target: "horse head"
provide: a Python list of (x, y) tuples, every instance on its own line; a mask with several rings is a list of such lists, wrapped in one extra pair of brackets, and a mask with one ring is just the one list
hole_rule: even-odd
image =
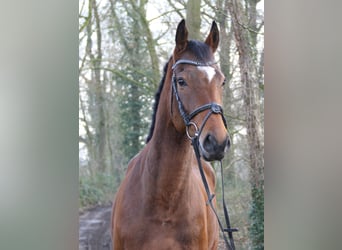
[(204, 42), (188, 40), (188, 32), (184, 19), (178, 25), (175, 39), (176, 45), (173, 54), (172, 78), (171, 117), (173, 123), (177, 131), (181, 133), (186, 133), (190, 139), (198, 136), (200, 152), (206, 161), (221, 160), (224, 156), (224, 152), (230, 146), (230, 142), (222, 109), (222, 102), (223, 86), (225, 82), (225, 78), (215, 61), (214, 54), (218, 47), (219, 41), (219, 33), (217, 25), (214, 21), (209, 34)]

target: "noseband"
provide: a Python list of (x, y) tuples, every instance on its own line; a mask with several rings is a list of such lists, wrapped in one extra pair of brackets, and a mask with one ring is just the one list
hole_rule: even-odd
[[(181, 115), (186, 126), (186, 134), (191, 141), (194, 137), (198, 137), (201, 133), (205, 124), (209, 118), (211, 114), (220, 114), (224, 123), (225, 128), (227, 128), (226, 120), (223, 114), (223, 110), (220, 104), (215, 103), (211, 103), (203, 105), (199, 107), (190, 113), (188, 114), (185, 110), (184, 106), (179, 96), (177, 86), (177, 81), (176, 76), (174, 70), (177, 65), (182, 64), (188, 64), (196, 66), (210, 66), (217, 63), (213, 62), (203, 63), (199, 62), (185, 59), (179, 59), (172, 67), (173, 72), (172, 79), (172, 89), (175, 95), (178, 105), (179, 111)], [(195, 116), (205, 110), (209, 110), (199, 130), (198, 127), (195, 123), (191, 121)], [(195, 135), (191, 136), (189, 133), (189, 129), (192, 125), (195, 129)]]
[[(204, 126), (209, 118), (213, 114), (220, 114), (224, 124), (224, 125), (227, 130), (227, 125), (226, 120), (224, 116), (222, 106), (216, 103), (211, 103), (203, 105), (188, 114), (185, 110), (184, 106), (179, 96), (177, 86), (177, 81), (176, 76), (174, 70), (177, 65), (182, 64), (188, 64), (196, 66), (210, 66), (217, 63), (216, 62), (200, 63), (200, 62), (184, 59), (179, 59), (172, 67), (173, 72), (172, 79), (172, 89), (175, 95), (178, 105), (179, 111), (181, 115), (186, 126), (186, 133), (188, 137), (191, 141), (193, 146), (197, 161), (203, 184), (207, 194), (208, 198), (207, 205), (211, 205), (210, 206), (215, 215), (221, 230), (227, 247), (231, 250), (235, 250), (235, 246), (233, 238), (233, 233), (239, 230), (235, 228), (231, 228), (230, 223), (228, 212), (224, 199), (223, 171), (222, 164), (221, 160), (221, 170), (222, 192), (222, 200), (226, 224), (227, 228), (224, 228), (214, 207), (211, 200), (215, 197), (215, 194), (211, 194), (209, 186), (206, 179), (200, 158), (199, 143), (199, 138)], [(209, 110), (204, 119), (199, 129), (195, 123), (191, 121), (195, 116), (205, 110)], [(193, 125), (195, 131), (194, 137), (189, 134), (189, 129)], [(225, 232), (227, 232), (229, 237), (229, 243), (226, 237)]]

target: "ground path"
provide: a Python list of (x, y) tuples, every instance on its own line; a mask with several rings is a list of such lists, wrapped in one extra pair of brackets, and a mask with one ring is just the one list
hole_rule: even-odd
[(79, 215), (79, 250), (112, 250), (111, 241), (110, 228), (111, 208), (111, 204), (104, 206), (98, 206), (94, 208), (88, 210)]

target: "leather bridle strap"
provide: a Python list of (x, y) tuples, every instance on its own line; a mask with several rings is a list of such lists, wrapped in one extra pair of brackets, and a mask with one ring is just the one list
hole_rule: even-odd
[[(220, 219), (212, 203), (212, 200), (215, 196), (215, 194), (211, 194), (204, 172), (202, 164), (200, 159), (199, 144), (199, 136), (196, 136), (191, 139), (192, 143), (196, 157), (202, 181), (204, 185), (207, 195), (208, 198), (207, 205), (209, 205), (215, 216), (217, 220), (224, 239), (226, 245), (229, 250), (235, 250), (235, 246), (233, 236), (233, 232), (237, 232), (239, 230), (236, 228), (231, 228), (230, 223), (228, 211), (225, 203), (224, 194), (223, 172), (222, 165), (222, 161), (220, 161), (221, 166), (221, 170), (222, 192), (222, 200), (225, 218), (227, 228), (224, 228)], [(228, 232), (229, 239), (229, 243), (225, 233), (226, 232)]]
[(221, 106), (219, 104), (215, 103), (208, 103), (210, 104), (206, 104), (202, 106), (201, 106), (192, 112), (188, 115), (188, 119), (191, 121), (196, 115), (206, 110), (210, 109), (210, 112), (213, 113), (217, 114), (221, 114), (222, 119), (224, 123), (225, 128), (227, 128), (227, 123), (225, 118), (223, 114), (223, 110)]
[(172, 70), (174, 70), (177, 65), (182, 64), (188, 64), (196, 66), (210, 66), (216, 64), (216, 62), (214, 61), (205, 62), (201, 62), (185, 59), (181, 59), (177, 61), (176, 61), (174, 65), (172, 66)]

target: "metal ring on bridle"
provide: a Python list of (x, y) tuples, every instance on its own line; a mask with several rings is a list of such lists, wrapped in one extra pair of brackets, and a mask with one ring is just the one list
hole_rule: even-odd
[[(199, 130), (197, 126), (194, 122), (189, 122), (186, 127), (186, 133), (189, 139), (191, 140), (198, 136)], [(191, 136), (189, 133), (189, 129), (192, 125), (195, 129), (194, 136)]]

